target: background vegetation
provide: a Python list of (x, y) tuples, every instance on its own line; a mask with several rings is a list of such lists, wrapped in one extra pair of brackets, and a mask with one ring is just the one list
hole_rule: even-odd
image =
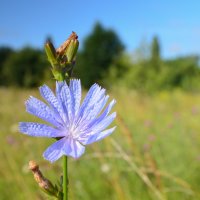
[[(143, 200), (162, 200), (166, 199), (173, 200), (195, 200), (200, 199), (199, 191), (200, 173), (200, 156), (199, 152), (200, 140), (200, 126), (199, 122), (200, 114), (200, 95), (195, 94), (190, 94), (177, 90), (172, 93), (168, 92), (159, 92), (155, 95), (147, 96), (131, 91), (117, 88), (112, 90), (112, 95), (118, 100), (115, 109), (118, 113), (118, 117), (115, 121), (117, 129), (113, 135), (98, 143), (93, 144), (87, 147), (86, 152), (79, 160), (69, 159), (70, 199), (75, 200), (82, 199), (89, 200), (93, 199), (118, 200), (130, 200), (134, 199)], [(50, 139), (33, 138), (18, 133), (18, 121), (36, 121), (35, 117), (28, 115), (24, 110), (24, 101), (29, 95), (38, 96), (38, 90), (0, 89), (0, 95), (5, 98), (0, 98), (0, 108), (1, 118), (0, 135), (1, 147), (0, 156), (2, 160), (0, 163), (0, 194), (1, 200), (15, 199), (20, 200), (28, 199), (33, 200), (41, 200), (48, 199), (38, 187), (33, 178), (31, 173), (28, 169), (28, 162), (32, 159), (38, 162), (43, 173), (54, 182), (58, 181), (59, 177), (62, 173), (62, 159), (55, 163), (51, 164), (42, 158), (42, 152), (54, 141)]]
[[(199, 55), (188, 55), (183, 57), (166, 60), (162, 59), (161, 54), (161, 45), (158, 37), (155, 36), (150, 44), (143, 42), (141, 43), (136, 51), (131, 54), (126, 52), (122, 42), (114, 31), (105, 29), (101, 24), (97, 23), (92, 31), (85, 40), (78, 54), (74, 76), (81, 78), (82, 82), (85, 87), (90, 87), (94, 82), (98, 82), (109, 87), (113, 85), (118, 85), (127, 87), (131, 89), (136, 89), (141, 91), (150, 92), (175, 88), (181, 88), (190, 91), (198, 91), (200, 86), (199, 82), (200, 78)], [(43, 82), (50, 79), (50, 74), (49, 65), (44, 54), (43, 50), (34, 49), (30, 47), (26, 47), (20, 50), (16, 50), (6, 47), (0, 47), (0, 84), (3, 86), (33, 87), (38, 86)]]
[[(82, 199), (129, 200), (135, 199), (142, 200), (178, 200), (200, 200), (199, 188), (200, 178), (199, 172), (200, 168), (200, 97), (199, 93), (200, 83), (199, 55), (188, 55), (183, 57), (166, 60), (162, 58), (161, 45), (156, 35), (150, 44), (142, 42), (136, 51), (131, 54), (126, 52), (125, 46), (113, 30), (108, 30), (98, 23), (82, 45), (77, 58), (74, 76), (80, 77), (86, 89), (96, 81), (110, 89), (109, 94), (118, 101), (114, 109), (118, 112), (116, 121), (117, 129), (115, 133), (101, 142), (88, 146), (86, 153), (78, 160), (69, 159), (70, 191), (70, 200)], [(30, 95), (39, 97), (39, 92), (35, 87), (54, 79), (50, 75), (49, 65), (43, 51), (29, 47), (18, 50), (6, 47), (0, 47), (0, 53), (0, 106), (0, 135), (1, 147), (0, 156), (2, 160), (0, 164), (0, 200), (6, 200), (11, 199), (22, 200), (26, 199), (41, 200), (47, 199), (44, 194), (40, 192), (27, 167), (29, 160), (33, 159), (37, 161), (45, 175), (55, 182), (62, 172), (61, 165), (61, 160), (52, 165), (42, 159), (42, 153), (52, 140), (27, 137), (18, 133), (18, 121), (36, 121), (35, 117), (25, 114), (24, 101)]]

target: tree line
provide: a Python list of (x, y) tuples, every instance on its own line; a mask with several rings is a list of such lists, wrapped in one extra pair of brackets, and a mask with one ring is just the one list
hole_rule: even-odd
[[(100, 23), (97, 23), (90, 34), (85, 39), (81, 48), (78, 53), (74, 70), (74, 76), (80, 78), (84, 87), (90, 87), (95, 81), (108, 87), (115, 85), (121, 85), (130, 88), (137, 89), (143, 91), (154, 91), (164, 89), (180, 88), (191, 91), (199, 90), (200, 86), (200, 80), (199, 55), (192, 55), (166, 60), (161, 57), (161, 50), (159, 38), (155, 36), (152, 40), (150, 44), (142, 43), (135, 52), (131, 54), (126, 52), (124, 45), (114, 30), (104, 28)], [(26, 47), (20, 50), (14, 50), (8, 47), (0, 47), (0, 85), (3, 86), (28, 87), (35, 87), (40, 85), (51, 77), (48, 62), (43, 50)]]

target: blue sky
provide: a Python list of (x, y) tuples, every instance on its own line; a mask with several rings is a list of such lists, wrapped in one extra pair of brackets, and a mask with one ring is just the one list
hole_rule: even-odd
[(8, 45), (15, 48), (21, 48), (26, 45), (31, 45), (35, 47), (43, 48), (43, 44), (47, 36), (50, 35), (57, 46), (61, 44), (68, 36), (73, 29), (79, 36), (80, 44), (83, 40), (92, 30), (92, 28), (96, 21), (101, 22), (104, 27), (114, 29), (127, 48), (128, 52), (133, 52), (140, 44), (142, 40), (150, 41), (154, 35), (158, 36), (161, 42), (162, 56), (166, 58), (190, 54), (200, 54), (200, 0), (189, 1), (173, 0), (164, 1), (158, 0), (122, 0), (75, 0), (71, 1), (63, 0), (0, 0), (0, 46), (4, 45)]

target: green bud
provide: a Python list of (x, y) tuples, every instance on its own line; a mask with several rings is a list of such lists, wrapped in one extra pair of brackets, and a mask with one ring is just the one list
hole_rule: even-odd
[(48, 59), (51, 64), (52, 68), (52, 72), (56, 80), (61, 81), (68, 79), (71, 77), (73, 70), (74, 63), (78, 48), (79, 44), (77, 33), (73, 32), (72, 33), (69, 37), (60, 47), (55, 50), (55, 49), (52, 43), (48, 42), (45, 45), (45, 49)]
[(52, 43), (51, 42), (47, 42), (45, 45), (45, 49), (48, 59), (52, 66), (53, 67), (59, 64), (58, 63), (56, 56), (56, 51)]
[(79, 46), (79, 42), (76, 38), (75, 40), (71, 40), (69, 45), (67, 49), (66, 50), (65, 56), (66, 55), (67, 56), (67, 60), (69, 63), (73, 62), (77, 52)]

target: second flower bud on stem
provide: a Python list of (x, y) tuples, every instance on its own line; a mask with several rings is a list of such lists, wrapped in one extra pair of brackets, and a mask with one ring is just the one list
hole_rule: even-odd
[(52, 72), (55, 79), (58, 80), (62, 81), (67, 79), (71, 76), (73, 69), (73, 68), (75, 61), (75, 57), (77, 53), (79, 45), (78, 37), (76, 33), (74, 31), (69, 37), (59, 48), (57, 48), (56, 50), (51, 42), (47, 42), (45, 45), (45, 50), (49, 61), (52, 67)]

